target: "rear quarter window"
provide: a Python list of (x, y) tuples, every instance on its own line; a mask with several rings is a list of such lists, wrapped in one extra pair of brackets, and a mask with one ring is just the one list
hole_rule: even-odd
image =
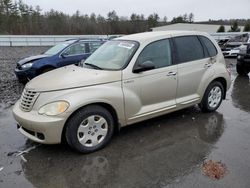
[(199, 36), (199, 38), (205, 47), (207, 51), (206, 56), (207, 57), (212, 57), (216, 56), (218, 52), (217, 51), (216, 47), (214, 45), (211, 40), (206, 37), (202, 36)]
[(182, 37), (177, 37), (173, 38), (177, 54), (177, 62), (180, 63), (188, 62), (198, 60), (204, 58), (205, 56), (203, 47), (197, 36), (180, 36)]

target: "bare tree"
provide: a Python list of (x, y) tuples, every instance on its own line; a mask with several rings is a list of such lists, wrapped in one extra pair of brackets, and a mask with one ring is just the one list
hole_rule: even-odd
[(192, 13), (191, 12), (188, 16), (188, 22), (190, 23), (194, 22), (194, 14)]

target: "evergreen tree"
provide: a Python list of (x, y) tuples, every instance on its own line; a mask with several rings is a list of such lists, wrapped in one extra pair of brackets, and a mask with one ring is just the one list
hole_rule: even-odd
[(194, 19), (194, 15), (195, 14), (191, 13), (189, 15), (186, 13), (183, 15), (181, 15), (177, 17), (173, 17), (172, 22), (171, 20), (172, 25), (174, 23), (192, 23)]
[(118, 23), (119, 19), (119, 17), (117, 15), (116, 11), (112, 10), (114, 11), (109, 12), (107, 15), (108, 18), (107, 19), (108, 22), (110, 27), (109, 29), (110, 33), (109, 31), (110, 34), (115, 34), (120, 32)]
[(182, 16), (177, 16), (179, 17), (174, 17), (171, 22), (172, 24), (177, 23), (185, 23), (185, 22)]
[(188, 22), (190, 23), (194, 22), (194, 14), (192, 13), (190, 13), (188, 17)]
[(159, 15), (156, 13), (154, 13), (148, 16), (148, 30), (149, 30), (153, 27), (157, 27), (158, 25)]
[[(22, 34), (31, 35), (35, 34), (48, 35), (55, 35), (60, 34), (65, 35), (72, 34), (70, 35), (79, 34), (103, 34), (107, 35), (114, 34), (128, 34), (148, 31), (150, 28), (168, 24), (167, 16), (161, 19), (157, 13), (150, 14), (147, 18), (142, 14), (132, 13), (129, 18), (125, 16), (120, 16), (114, 11), (109, 12), (105, 17), (93, 13), (89, 15), (87, 14), (83, 14), (79, 11), (76, 11), (72, 16), (59, 11), (53, 10), (53, 9), (44, 13), (38, 5), (33, 7), (28, 5), (21, 0), (0, 0), (0, 34)], [(249, 31), (249, 27), (250, 20), (242, 19), (236, 20), (209, 20), (215, 24), (224, 25), (233, 22), (231, 30), (234, 31), (239, 31), (238, 24), (245, 24), (244, 31)], [(193, 13), (185, 14), (173, 18), (170, 22), (173, 23), (191, 23), (194, 21), (194, 17)]]
[(218, 33), (221, 32), (225, 32), (225, 28), (222, 24), (218, 29), (217, 31)]
[(243, 32), (244, 31), (245, 32), (249, 32), (250, 30), (250, 21), (249, 21), (245, 24)]
[(231, 26), (231, 30), (230, 28), (229, 32), (240, 32), (240, 28), (238, 26), (238, 22), (236, 21), (235, 20)]

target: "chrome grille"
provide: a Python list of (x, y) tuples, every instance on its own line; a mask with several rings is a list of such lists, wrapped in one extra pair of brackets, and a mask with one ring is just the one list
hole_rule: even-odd
[(39, 94), (38, 92), (27, 90), (29, 89), (24, 89), (23, 93), (22, 93), (20, 105), (21, 110), (28, 112), (32, 110), (33, 105)]

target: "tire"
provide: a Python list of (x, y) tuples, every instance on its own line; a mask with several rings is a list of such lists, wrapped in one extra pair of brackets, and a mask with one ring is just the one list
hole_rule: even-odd
[(249, 72), (249, 70), (240, 63), (238, 61), (236, 65), (236, 70), (239, 75), (246, 76)]
[(221, 104), (221, 103), (223, 99), (224, 93), (225, 93), (223, 85), (219, 82), (217, 81), (213, 81), (215, 82), (210, 83), (205, 92), (201, 102), (199, 105), (199, 106), (203, 112), (211, 112), (216, 111)]
[(69, 146), (73, 149), (81, 153), (90, 153), (101, 149), (106, 146), (111, 139), (114, 132), (114, 120), (110, 112), (104, 108), (100, 106), (95, 105), (91, 105), (83, 108), (78, 111), (67, 121), (65, 134), (66, 140)]

